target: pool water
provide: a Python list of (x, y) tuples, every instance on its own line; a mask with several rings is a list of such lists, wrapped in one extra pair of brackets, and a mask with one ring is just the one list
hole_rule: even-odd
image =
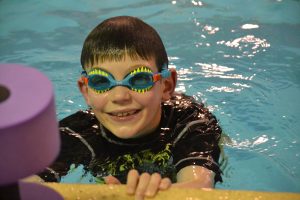
[(107, 1), (91, 0), (57, 0), (49, 1), (29, 0), (25, 1), (11, 0), (0, 0), (0, 63), (23, 63), (37, 68), (46, 74), (53, 82), (56, 95), (57, 114), (60, 119), (86, 106), (77, 89), (76, 81), (80, 74), (81, 67), (79, 62), (82, 44), (89, 31), (101, 21), (109, 17), (120, 15), (134, 15), (144, 20), (156, 28), (164, 41), (170, 60), (170, 67), (175, 67), (179, 74), (177, 91), (184, 92), (204, 102), (218, 118), (222, 127), (231, 140), (225, 143), (225, 153), (228, 158), (228, 164), (224, 170), (223, 183), (218, 183), (215, 187), (223, 189), (293, 192), (300, 192), (300, 150), (299, 146), (300, 132), (300, 29), (300, 0), (262, 0), (258, 1), (218, 0), (203, 1), (173, 0), (132, 0), (128, 1), (116, 0)]

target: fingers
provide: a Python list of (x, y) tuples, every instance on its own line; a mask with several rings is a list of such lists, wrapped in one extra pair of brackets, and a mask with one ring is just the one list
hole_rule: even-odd
[(163, 178), (160, 183), (159, 188), (161, 190), (165, 190), (171, 187), (172, 183), (170, 179), (168, 178)]
[(157, 173), (153, 173), (155, 174), (152, 174), (149, 182), (147, 188), (145, 195), (149, 197), (153, 197), (157, 192), (159, 188), (161, 181), (161, 175)]
[(138, 183), (135, 194), (135, 196), (137, 200), (143, 199), (144, 195), (145, 196), (147, 188), (148, 188), (148, 185), (151, 179), (151, 178), (150, 174), (146, 173), (143, 173), (140, 177)]
[(113, 176), (110, 175), (110, 176), (105, 177), (104, 180), (106, 184), (121, 184), (121, 183), (118, 179)]
[(140, 175), (139, 174), (137, 170), (132, 170), (128, 173), (127, 182), (127, 193), (132, 195), (135, 194), (135, 199), (138, 200), (144, 199), (145, 196), (149, 197), (153, 197), (157, 194), (158, 190), (165, 190), (169, 188), (170, 188), (171, 184), (172, 184), (170, 179), (168, 178), (164, 178), (162, 179), (160, 174), (159, 173), (155, 173), (151, 175), (148, 173), (144, 173)]
[(134, 170), (130, 170), (127, 176), (127, 193), (130, 194), (134, 194), (139, 180), (139, 175), (138, 171), (133, 169)]

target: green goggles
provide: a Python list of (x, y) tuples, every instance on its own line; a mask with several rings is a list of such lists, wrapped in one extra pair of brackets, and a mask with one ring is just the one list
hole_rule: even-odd
[(142, 66), (127, 74), (123, 80), (118, 81), (114, 79), (113, 75), (99, 68), (95, 68), (88, 72), (84, 71), (81, 73), (83, 81), (93, 90), (98, 93), (103, 93), (117, 86), (123, 86), (128, 88), (136, 92), (141, 93), (148, 91), (153, 87), (154, 83), (164, 78), (170, 77), (171, 72), (164, 67), (160, 73), (154, 73), (147, 67)]

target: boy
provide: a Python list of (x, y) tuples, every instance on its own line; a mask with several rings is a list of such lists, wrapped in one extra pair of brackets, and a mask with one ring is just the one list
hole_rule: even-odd
[(145, 196), (152, 197), (160, 190), (164, 190), (170, 187), (200, 188), (205, 187), (210, 188), (214, 187), (215, 181), (221, 181), (221, 173), (218, 163), (220, 151), (218, 144), (222, 132), (215, 117), (201, 104), (196, 103), (193, 98), (180, 94), (174, 94), (177, 77), (175, 69), (167, 69), (168, 61), (166, 50), (158, 34), (152, 27), (135, 17), (122, 16), (108, 19), (99, 24), (88, 36), (85, 41), (82, 49), (81, 62), (84, 70), (78, 82), (79, 89), (90, 109), (78, 112), (60, 121), (62, 144), (61, 152), (57, 160), (48, 170), (40, 175), (45, 181), (57, 181), (69, 171), (71, 165), (76, 166), (83, 165), (85, 171), (90, 173), (99, 180), (103, 179), (106, 184), (115, 184), (126, 183), (128, 194), (135, 194), (137, 199), (141, 199)]

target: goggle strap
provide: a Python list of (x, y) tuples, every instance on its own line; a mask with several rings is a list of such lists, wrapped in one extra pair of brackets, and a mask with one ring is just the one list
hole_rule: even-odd
[(85, 85), (86, 84), (87, 86), (88, 82), (88, 78), (83, 76), (81, 78)]
[(81, 76), (87, 76), (87, 73), (84, 69), (81, 73)]
[(81, 79), (87, 86), (88, 82), (87, 73), (84, 69), (81, 73), (81, 77), (82, 75)]
[(161, 80), (161, 74), (154, 74), (153, 77), (153, 82), (157, 82), (157, 81)]
[(161, 74), (162, 78), (166, 78), (170, 76), (171, 74), (169, 70), (165, 68), (163, 68), (163, 69), (160, 74)]

